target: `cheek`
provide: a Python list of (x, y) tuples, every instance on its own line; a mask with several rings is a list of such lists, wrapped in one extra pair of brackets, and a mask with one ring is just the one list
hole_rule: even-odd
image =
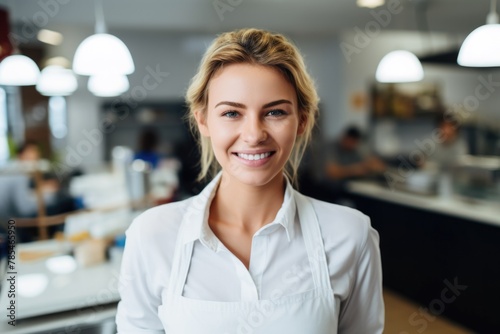
[(210, 134), (211, 134), (210, 138), (212, 145), (213, 151), (224, 151), (228, 149), (234, 139), (234, 135), (232, 129), (226, 125), (222, 124), (218, 124), (217, 122), (213, 122), (208, 124), (210, 129)]
[(274, 127), (274, 136), (276, 140), (280, 142), (281, 146), (286, 147), (291, 150), (295, 142), (297, 136), (297, 132), (298, 126), (296, 122), (286, 122), (278, 124)]

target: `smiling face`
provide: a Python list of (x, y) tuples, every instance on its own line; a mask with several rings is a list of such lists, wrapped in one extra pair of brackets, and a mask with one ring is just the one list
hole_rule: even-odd
[(208, 92), (208, 102), (206, 114), (196, 113), (196, 118), (201, 134), (210, 138), (215, 157), (222, 167), (224, 175), (245, 184), (257, 186), (264, 185), (277, 177), (281, 178), (283, 170), (293, 148), (297, 135), (302, 133), (303, 127), (299, 125), (299, 120), (296, 93), (292, 85), (275, 69), (258, 65), (242, 64), (233, 64), (226, 66), (215, 75), (210, 82)]

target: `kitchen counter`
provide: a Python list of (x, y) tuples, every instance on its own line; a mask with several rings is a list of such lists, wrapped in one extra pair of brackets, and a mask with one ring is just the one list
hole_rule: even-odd
[(9, 326), (5, 320), (0, 325), (0, 332), (8, 334), (43, 334), (66, 333), (95, 334), (116, 333), (115, 319), (117, 306), (116, 302), (111, 304), (103, 305), (96, 307), (76, 310), (45, 315), (45, 316), (23, 319), (19, 320), (15, 327)]
[(361, 195), (397, 204), (408, 206), (415, 208), (467, 219), (500, 227), (500, 203), (496, 203), (483, 201), (475, 201), (457, 196), (453, 196), (449, 198), (445, 198), (435, 195), (425, 195), (415, 194), (399, 190), (392, 190), (375, 182), (365, 181), (352, 181), (348, 183), (348, 191), (353, 194)]
[[(46, 260), (36, 260), (38, 261), (22, 262), (17, 265), (17, 302), (19, 306), (16, 319), (21, 319), (74, 309), (79, 309), (101, 304), (106, 304), (119, 300), (118, 288), (119, 284), (119, 272), (120, 266), (118, 261), (110, 261), (84, 268), (78, 268), (72, 272), (67, 274), (51, 272), (46, 266)], [(6, 290), (1, 293), (0, 300), (4, 306), (7, 299)], [(36, 291), (39, 287), (41, 291)]]
[[(70, 248), (67, 243), (54, 240), (43, 241), (23, 244), (16, 246), (15, 274), (16, 286), (14, 299), (8, 295), (9, 289), (7, 284), (3, 285), (0, 294), (0, 304), (4, 314), (0, 323), (0, 333), (39, 333), (46, 330), (70, 326), (90, 326), (101, 320), (113, 317), (119, 297), (118, 286), (127, 282), (120, 281), (119, 274), (121, 257), (120, 249), (114, 249), (113, 256), (109, 261), (87, 267), (79, 267), (72, 257), (67, 254)], [(20, 255), (28, 252), (51, 252), (55, 255), (35, 260), (21, 260)], [(16, 309), (16, 327), (10, 326), (5, 315), (12, 300), (14, 300)], [(12, 276), (7, 273), (7, 278)]]
[[(372, 225), (379, 233), (384, 285), (434, 313), (448, 318), (477, 333), (496, 333), (500, 327), (500, 319), (497, 314), (500, 291), (497, 284), (500, 273), (500, 204), (491, 202), (468, 202), (456, 196), (445, 198), (434, 195), (420, 195), (398, 190), (393, 191), (379, 184), (367, 181), (349, 182), (347, 196), (355, 207), (370, 217)], [(410, 322), (418, 332), (422, 327), (423, 316), (416, 313), (407, 315)], [(450, 286), (459, 286), (452, 291), (456, 294), (449, 298)]]

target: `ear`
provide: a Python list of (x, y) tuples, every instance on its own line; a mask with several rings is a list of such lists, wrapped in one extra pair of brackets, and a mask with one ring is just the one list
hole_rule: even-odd
[(210, 137), (209, 129), (207, 125), (206, 118), (206, 114), (201, 110), (197, 110), (193, 112), (197, 123), (198, 128), (202, 136), (209, 137)]
[(303, 134), (305, 132), (307, 121), (304, 116), (299, 119), (299, 124), (297, 130), (297, 135), (299, 136)]
[(297, 135), (300, 136), (304, 133), (305, 129), (305, 122), (301, 122), (298, 127), (297, 131)]

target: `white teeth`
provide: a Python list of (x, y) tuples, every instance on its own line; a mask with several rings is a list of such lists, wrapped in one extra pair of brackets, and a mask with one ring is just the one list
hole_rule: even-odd
[(246, 154), (238, 153), (237, 155), (242, 158), (248, 160), (260, 160), (265, 158), (271, 155), (271, 152), (265, 152), (267, 153), (257, 154)]

